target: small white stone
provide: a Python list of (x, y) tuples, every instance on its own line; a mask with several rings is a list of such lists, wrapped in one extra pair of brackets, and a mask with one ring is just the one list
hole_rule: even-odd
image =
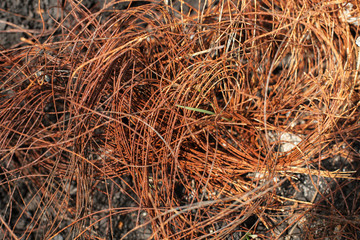
[(360, 38), (359, 36), (356, 40), (356, 42), (355, 42), (358, 47), (360, 47)]
[(270, 131), (268, 133), (270, 142), (278, 142), (279, 146), (279, 152), (288, 152), (290, 151), (298, 145), (302, 140), (303, 139), (299, 136), (291, 133), (286, 132), (282, 132)]

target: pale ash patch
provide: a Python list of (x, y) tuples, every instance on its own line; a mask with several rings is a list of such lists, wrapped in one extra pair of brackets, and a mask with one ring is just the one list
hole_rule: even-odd
[(359, 26), (360, 24), (360, 16), (356, 16), (357, 13), (358, 15), (358, 9), (354, 9), (354, 5), (353, 4), (349, 2), (350, 3), (343, 4), (342, 9), (340, 12), (341, 13), (340, 16), (341, 20), (350, 24), (352, 24), (356, 26)]

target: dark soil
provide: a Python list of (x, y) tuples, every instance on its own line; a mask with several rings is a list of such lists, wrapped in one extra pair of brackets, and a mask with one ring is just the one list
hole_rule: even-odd
[[(304, 229), (318, 231), (320, 236), (322, 231), (335, 231), (342, 222), (333, 222), (325, 217), (338, 210), (351, 218), (351, 213), (347, 213), (347, 209), (356, 209), (360, 207), (360, 200), (355, 196), (348, 196), (346, 192), (339, 192), (335, 196), (328, 194), (343, 185), (342, 190), (359, 188), (358, 182), (343, 180), (336, 182), (332, 179), (324, 177), (312, 176), (305, 174), (294, 174), (292, 179), (288, 179), (277, 191), (278, 195), (285, 197), (313, 203), (322, 201), (322, 207), (315, 208), (310, 212), (307, 221), (301, 222), (287, 229), (287, 236), (283, 236), (283, 239), (307, 239)], [(51, 29), (54, 25), (51, 15), (56, 19), (60, 12), (60, 3), (66, 1), (50, 0), (41, 0), (41, 7), (44, 11), (41, 17), (38, 13), (38, 1), (28, 0), (1, 0), (0, 5), (0, 39), (0, 45), (4, 50), (21, 43), (21, 38), (31, 39), (31, 34), (37, 34)], [(21, 218), (20, 222), (15, 222), (22, 211), (22, 206), (18, 205), (9, 206), (9, 198), (23, 198), (23, 202), (29, 202), (37, 188), (27, 182), (17, 181), (16, 191), (12, 197), (2, 186), (0, 190), (0, 213), (12, 226), (16, 225), (14, 231), (20, 236), (28, 228), (31, 219), (36, 212), (37, 206), (29, 207), (28, 218)], [(110, 236), (119, 239), (138, 225), (144, 223), (147, 219), (145, 210), (124, 215), (114, 214), (114, 218), (99, 221), (95, 228), (98, 232), (94, 235), (110, 240)], [(92, 191), (94, 212), (109, 208), (107, 196), (103, 192), (112, 188), (113, 182), (102, 181)], [(136, 206), (136, 202), (129, 197), (136, 199), (135, 195), (129, 191), (130, 196), (120, 192), (112, 192), (112, 208), (129, 207)], [(350, 165), (340, 157), (336, 156), (323, 162), (321, 169), (349, 171), (359, 167)], [(293, 203), (289, 202), (289, 208), (285, 209), (282, 217), (277, 216), (273, 219), (276, 231), (281, 232), (288, 227), (290, 222), (297, 220), (293, 218), (287, 218), (293, 213), (292, 207)], [(129, 234), (125, 239), (148, 239), (151, 235), (150, 225)], [(94, 11), (102, 6), (105, 1), (85, 0), (81, 3), (87, 8)], [(68, 231), (54, 239), (58, 240), (75, 237)], [(132, 185), (131, 178), (115, 181), (126, 189), (125, 181)], [(32, 234), (28, 239), (41, 239), (41, 231), (36, 231), (36, 234)], [(71, 224), (71, 219), (61, 223), (64, 227)], [(76, 194), (76, 184), (71, 185), (72, 194)], [(250, 226), (258, 220), (254, 218), (246, 223)], [(105, 212), (96, 216), (98, 217), (105, 216), (109, 214)], [(258, 225), (259, 233), (263, 230), (264, 226)], [(5, 238), (0, 230), (0, 240)], [(241, 239), (241, 236), (231, 236), (235, 239)], [(319, 166), (313, 166), (314, 169), (319, 169)], [(126, 5), (118, 5), (119, 9)], [(285, 200), (284, 205), (288, 205)]]
[[(15, 44), (15, 45), (21, 42), (21, 37), (27, 38), (31, 38), (31, 34), (37, 34), (50, 29), (54, 26), (54, 23), (50, 16), (55, 17), (57, 20), (60, 13), (61, 6), (57, 4), (65, 1), (51, 0), (42, 0), (41, 3), (42, 15), (39, 14), (38, 5), (38, 1), (28, 0), (4, 0), (0, 2), (0, 23), (0, 43), (5, 49)], [(86, 0), (81, 2), (88, 8), (96, 8), (104, 1), (98, 1)], [(24, 33), (25, 29), (29, 34)], [(41, 16), (44, 20), (42, 22)]]
[[(61, 7), (58, 0), (41, 0), (42, 17), (38, 13), (38, 1), (28, 0), (4, 0), (0, 2), (0, 35), (0, 47), (3, 49), (8, 49), (22, 43), (21, 38), (32, 39), (31, 34), (39, 34), (43, 31), (51, 31), (54, 26), (54, 22), (52, 18), (59, 19)], [(20, 205), (9, 207), (9, 198), (19, 199), (23, 199), (23, 202), (31, 202), (37, 188), (30, 183), (21, 180), (16, 183), (14, 195), (10, 197), (9, 192), (2, 187), (0, 189), (0, 215), (9, 220), (10, 226), (15, 226), (14, 231), (18, 236), (22, 236), (31, 223), (31, 219), (35, 214), (38, 206), (34, 205), (28, 208), (29, 217), (20, 217), (22, 206)], [(127, 235), (124, 239), (148, 239), (151, 234), (150, 226), (129, 233), (135, 226), (143, 223), (147, 219), (145, 210), (137, 213), (123, 214), (114, 214), (114, 218), (99, 221), (95, 228), (98, 231), (93, 235), (107, 239), (119, 239)], [(106, 182), (101, 181), (92, 192), (94, 211), (99, 211), (109, 208), (108, 201), (108, 197), (102, 193), (106, 192), (106, 188), (111, 189), (114, 184), (112, 181)], [(129, 190), (129, 195), (118, 192), (112, 192), (112, 208), (134, 207), (136, 204), (133, 200), (137, 197)], [(95, 11), (101, 7), (105, 1), (101, 0), (86, 0), (81, 3), (88, 9)], [(55, 240), (72, 239), (76, 237), (71, 231), (66, 231), (54, 238)], [(27, 239), (41, 239), (42, 232), (46, 232), (48, 229), (39, 229), (34, 233), (30, 234)], [(132, 186), (131, 179), (125, 179), (116, 181), (126, 189), (124, 182), (128, 182)], [(62, 221), (60, 227), (66, 227), (72, 223), (71, 218), (66, 221)], [(76, 183), (72, 183), (71, 189), (71, 195), (76, 196)], [(3, 234), (0, 230), (0, 239), (8, 239)], [(108, 211), (96, 216), (99, 217), (108, 215)], [(127, 5), (118, 3), (117, 7), (122, 8)], [(0, 229), (5, 228), (1, 223)], [(16, 222), (19, 218), (20, 222)], [(6, 179), (0, 179), (1, 181)]]

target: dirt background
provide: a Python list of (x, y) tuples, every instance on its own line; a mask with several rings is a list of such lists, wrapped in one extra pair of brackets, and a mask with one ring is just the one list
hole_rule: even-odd
[[(34, 0), (2, 0), (0, 3), (0, 47), (4, 50), (23, 44), (22, 38), (30, 39), (32, 34), (39, 34), (43, 31), (51, 31), (54, 26), (54, 21), (52, 17), (60, 16), (61, 5), (66, 1), (50, 0), (41, 0), (42, 17), (38, 12), (38, 1)], [(138, 224), (142, 224), (146, 219), (146, 212), (138, 212), (138, 214), (133, 213), (129, 214), (115, 216), (110, 223), (107, 221), (101, 221), (96, 227), (97, 231), (96, 235), (103, 237), (105, 239), (120, 239), (126, 234), (128, 235), (123, 239), (148, 239), (151, 233), (150, 226), (138, 230), (128, 234)], [(30, 217), (26, 218), (20, 217), (21, 210), (22, 206), (15, 206), (10, 210), (12, 213), (12, 220), (10, 220), (10, 225), (16, 226), (14, 230), (19, 236), (27, 229), (31, 222), (31, 215), (35, 213), (38, 207), (34, 205), (29, 208)], [(109, 207), (107, 197), (100, 192), (105, 192), (106, 187), (112, 187), (113, 181), (101, 182), (93, 195), (94, 211), (100, 211)], [(36, 191), (36, 187), (24, 181), (19, 181), (17, 187), (20, 191), (15, 193), (12, 197), (16, 199), (23, 198), (25, 202), (30, 202)], [(131, 199), (137, 199), (134, 194), (127, 195), (119, 192), (113, 194), (112, 201), (114, 204), (113, 208), (122, 207), (132, 207), (136, 206), (135, 202)], [(5, 217), (9, 215), (9, 210), (8, 206), (10, 197), (2, 187), (0, 190), (0, 214)], [(85, 0), (81, 2), (85, 7), (93, 11), (101, 8), (105, 1), (101, 0), (97, 1), (89, 0)], [(75, 238), (70, 231), (57, 235), (53, 240), (71, 239)], [(130, 179), (126, 177), (121, 181), (116, 182), (126, 188), (125, 182), (132, 184)], [(32, 234), (29, 239), (42, 239), (40, 229), (36, 234)], [(71, 219), (62, 222), (62, 228), (72, 223)], [(72, 188), (71, 196), (76, 197), (76, 187), (75, 184)], [(126, 7), (125, 3), (115, 6), (119, 9)], [(0, 231), (0, 239), (8, 239), (3, 235), (3, 231)], [(21, 220), (16, 223), (18, 216)], [(1, 224), (1, 228), (5, 227)]]
[[(21, 38), (29, 38), (29, 34), (37, 34), (50, 29), (54, 26), (54, 20), (49, 16), (59, 16), (60, 12), (60, 8), (55, 6), (61, 6), (65, 2), (58, 0), (42, 0), (41, 4), (43, 22), (38, 11), (38, 1), (30, 0), (1, 0), (0, 5), (0, 44), (3, 49), (7, 49), (21, 43)], [(319, 200), (321, 196), (317, 192), (327, 193), (331, 189), (337, 186), (346, 184), (346, 180), (335, 182), (332, 179), (298, 174), (291, 181), (286, 181), (284, 185), (278, 189), (278, 194), (285, 197), (293, 196), (300, 201), (308, 201), (315, 202)], [(104, 221), (98, 225), (98, 235), (107, 238), (109, 233), (117, 239), (122, 237), (136, 226), (137, 223), (143, 223), (146, 219), (146, 212), (138, 212), (138, 214), (117, 215), (111, 223)], [(93, 198), (95, 210), (108, 209), (108, 199), (101, 192), (105, 192), (106, 185), (111, 188), (111, 182), (108, 183), (104, 182), (98, 184), (98, 191), (94, 191)], [(312, 227), (316, 228), (317, 225), (321, 226), (321, 217), (313, 220), (309, 219), (308, 223), (303, 223), (301, 228), (299, 224), (287, 230), (289, 234), (283, 239), (305, 239), (302, 235), (302, 230), (304, 226)], [(335, 170), (340, 169), (347, 170), (356, 169), (358, 166), (349, 166), (344, 159), (334, 156), (334, 158), (327, 160), (324, 167), (329, 170)], [(121, 193), (114, 193), (112, 202), (116, 204), (113, 208), (120, 207), (129, 207), (136, 206), (131, 197), (136, 198), (135, 194), (128, 196)], [(149, 226), (130, 233), (125, 239), (147, 239), (152, 234)], [(95, 11), (103, 5), (105, 1), (97, 1), (85, 0), (81, 3), (89, 9)], [(355, 204), (352, 208), (357, 208), (356, 204), (360, 203), (352, 198), (347, 198), (349, 202), (344, 202), (340, 192), (338, 196), (332, 196), (338, 199), (338, 209), (342, 209), (345, 204)], [(25, 183), (19, 183), (19, 189), (22, 189), (21, 196), (28, 196), (29, 199), (33, 196), (32, 187)], [(6, 206), (10, 197), (0, 189), (0, 206)], [(17, 223), (16, 231), (19, 233), (26, 229), (28, 224), (24, 219), (23, 222)], [(322, 217), (327, 215), (326, 209), (314, 209), (314, 212)], [(290, 225), (285, 221), (277, 227), (280, 233)], [(125, 177), (124, 181), (118, 181), (118, 184), (125, 186), (125, 182), (131, 183), (131, 179)], [(257, 221), (250, 218), (245, 224), (249, 227)], [(280, 222), (287, 217), (286, 211), (283, 217), (276, 217), (278, 222)], [(70, 235), (58, 235), (56, 240), (64, 239)], [(350, 190), (357, 187), (354, 184), (345, 186)], [(13, 212), (16, 220), (16, 214), (21, 213), (20, 208)], [(237, 239), (241, 239), (241, 236), (229, 236), (229, 238)], [(35, 235), (30, 239), (40, 239), (39, 235)], [(262, 231), (264, 227), (260, 225), (257, 231)], [(117, 5), (119, 9), (124, 8), (126, 5)], [(4, 214), (4, 207), (0, 207), (1, 214)], [(62, 224), (71, 224), (71, 220)], [(293, 188), (294, 182), (298, 189)], [(0, 240), (5, 237), (0, 234)], [(315, 181), (317, 187), (312, 186)], [(23, 33), (26, 28), (28, 33)], [(76, 192), (75, 186), (73, 186), (74, 192)], [(291, 209), (289, 206), (289, 213)]]

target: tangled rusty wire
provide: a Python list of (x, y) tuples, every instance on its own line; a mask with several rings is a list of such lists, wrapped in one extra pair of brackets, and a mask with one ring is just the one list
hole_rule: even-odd
[[(53, 30), (37, 35), (28, 33), (21, 44), (0, 52), (1, 96), (0, 100), (1, 186), (9, 204), (18, 207), (20, 213), (12, 213), (8, 205), (1, 214), (2, 234), (16, 239), (30, 239), (35, 233), (43, 239), (50, 239), (62, 233), (71, 238), (106, 239), (96, 227), (103, 220), (108, 222), (107, 236), (115, 236), (114, 223), (118, 216), (134, 212), (138, 215), (143, 210), (148, 216), (146, 221), (137, 224), (132, 231), (151, 225), (150, 239), (251, 239), (269, 239), (290, 235), (293, 226), (301, 224), (304, 239), (340, 236), (355, 239), (359, 237), (359, 197), (357, 193), (359, 164), (358, 144), (359, 138), (359, 83), (356, 70), (358, 50), (355, 44), (358, 29), (356, 24), (347, 22), (347, 17), (357, 5), (337, 2), (276, 0), (272, 1), (200, 1), (193, 4), (186, 2), (149, 2), (140, 4), (111, 1), (97, 11), (86, 9), (80, 1), (68, 0), (60, 16), (52, 18), (56, 24)], [(312, 176), (322, 177), (338, 183), (326, 193), (316, 192), (322, 198), (304, 201), (278, 193), (286, 182), (299, 192), (295, 178), (301, 175), (310, 176), (311, 185), (318, 186)], [(103, 189), (107, 209), (96, 209), (93, 195), (99, 190), (97, 186), (105, 182), (113, 187)], [(117, 192), (130, 196), (137, 205), (132, 207), (117, 207), (113, 195)], [(343, 158), (352, 168), (327, 169), (321, 161)], [(317, 217), (324, 201), (332, 208), (331, 216), (321, 225)], [(15, 199), (14, 192), (20, 191), (19, 181), (30, 189), (31, 198)], [(19, 220), (28, 217), (30, 225), (20, 232)], [(338, 191), (342, 193), (342, 209), (335, 202)], [(285, 229), (277, 228), (283, 221), (289, 223)], [(353, 189), (347, 192), (341, 190), (350, 183)], [(26, 213), (31, 205), (36, 205), (34, 213)]]

